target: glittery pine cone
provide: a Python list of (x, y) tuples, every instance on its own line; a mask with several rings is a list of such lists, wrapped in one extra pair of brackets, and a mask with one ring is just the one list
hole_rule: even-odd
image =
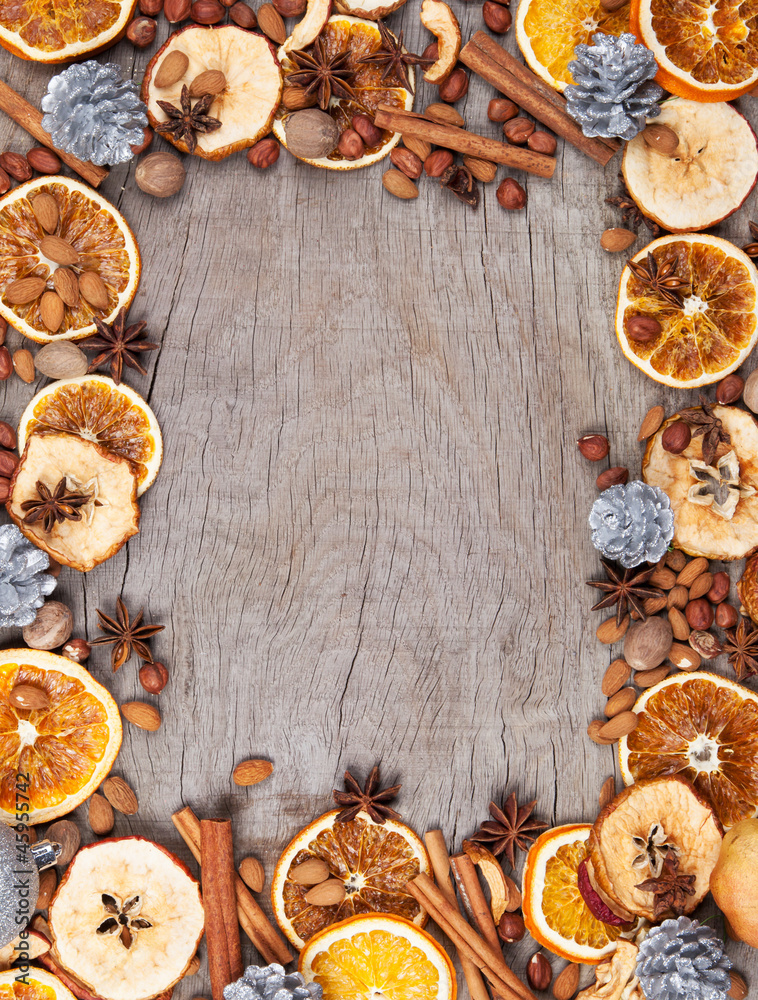
[(145, 106), (139, 99), (136, 85), (130, 80), (123, 80), (121, 67), (116, 64), (101, 64), (92, 60), (72, 65), (51, 79), (41, 105), (45, 114), (41, 125), (50, 133), (56, 147), (99, 165), (127, 162), (134, 155), (130, 146), (142, 144), (144, 138), (144, 130), (148, 123)]
[(731, 983), (729, 971), (732, 963), (725, 954), (722, 942), (713, 929), (685, 916), (667, 920), (658, 927), (652, 929), (640, 944), (636, 972), (646, 997), (658, 1000), (726, 1000)]
[(615, 485), (604, 491), (593, 505), (589, 518), (593, 544), (605, 557), (618, 562), (625, 568), (632, 568), (644, 562), (658, 562), (666, 552), (674, 533), (674, 519), (668, 496), (660, 489), (637, 480), (624, 485)]
[(36, 618), (38, 609), (42, 607), (45, 597), (55, 589), (57, 582), (55, 578), (45, 572), (49, 566), (49, 558), (47, 554), (34, 546), (15, 525), (0, 525), (0, 628), (23, 627), (32, 623)]
[(568, 64), (574, 83), (566, 87), (567, 111), (580, 125), (585, 136), (596, 137), (631, 139), (645, 127), (647, 118), (658, 116), (660, 109), (657, 103), (665, 93), (652, 79), (657, 71), (657, 65), (652, 52), (645, 46), (637, 43), (633, 34), (623, 34), (618, 37), (597, 32), (593, 37), (593, 45), (580, 44), (576, 46), (573, 61)]
[(241, 978), (224, 989), (224, 1000), (321, 1000), (323, 993), (321, 986), (314, 983), (306, 985), (300, 972), (287, 973), (281, 965), (272, 964), (266, 967), (249, 966)]

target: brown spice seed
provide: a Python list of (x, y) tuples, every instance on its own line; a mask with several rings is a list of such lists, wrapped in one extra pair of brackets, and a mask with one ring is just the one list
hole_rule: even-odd
[(637, 439), (640, 442), (649, 438), (658, 431), (663, 422), (665, 415), (665, 410), (663, 406), (657, 405), (650, 408), (647, 412), (641, 424)]

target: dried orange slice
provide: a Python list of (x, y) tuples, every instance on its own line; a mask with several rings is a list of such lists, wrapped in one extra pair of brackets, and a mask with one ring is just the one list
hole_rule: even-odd
[(141, 495), (154, 482), (160, 467), (163, 451), (161, 431), (152, 410), (138, 393), (122, 382), (118, 387), (108, 376), (86, 375), (76, 378), (54, 382), (39, 392), (31, 401), (22, 415), (18, 430), (18, 448), (22, 453), (28, 436), (40, 431), (51, 430), (72, 433), (98, 444), (135, 464), (138, 474), (137, 495)]
[(99, 52), (115, 44), (124, 34), (136, 6), (136, 0), (57, 0), (53, 3), (42, 0), (1, 0), (0, 5), (0, 44), (10, 52), (25, 59), (48, 63), (59, 63)]
[[(423, 843), (413, 831), (403, 823), (390, 820), (379, 826), (364, 811), (349, 822), (337, 822), (338, 809), (322, 816), (300, 832), (289, 844), (276, 865), (271, 891), (273, 911), (285, 935), (298, 948), (327, 927), (354, 915), (373, 913), (392, 914), (406, 918), (423, 927), (427, 917), (414, 898), (404, 891), (405, 884), (421, 872), (431, 875), (431, 864)], [(303, 884), (292, 877), (293, 871), (304, 862), (315, 857), (326, 864), (331, 877), (344, 883), (346, 896), (341, 904), (327, 906), (309, 904), (304, 897), (313, 885)]]
[[(643, 264), (651, 253), (659, 269), (673, 261), (675, 274), (688, 284), (681, 295), (681, 305), (674, 304), (661, 294), (651, 290), (626, 266), (622, 272), (617, 300), (616, 331), (624, 356), (651, 378), (666, 385), (681, 388), (697, 387), (718, 381), (741, 365), (758, 340), (758, 272), (748, 256), (728, 241), (705, 234), (687, 234), (662, 237), (652, 242), (632, 259)], [(661, 325), (660, 333), (642, 343), (629, 337), (629, 322), (636, 316), (652, 317)]]
[(729, 101), (750, 91), (758, 81), (758, 4), (753, 0), (736, 5), (728, 0), (715, 0), (711, 3), (682, 3), (678, 0), (631, 0), (631, 25), (638, 38), (654, 53), (659, 69), (656, 79), (669, 93), (694, 100), (720, 102)]
[(553, 828), (542, 834), (529, 850), (523, 880), (523, 917), (528, 930), (537, 941), (555, 954), (574, 962), (588, 964), (597, 964), (615, 949), (615, 942), (621, 932), (621, 927), (604, 924), (592, 914), (579, 891), (578, 882), (578, 868), (588, 858), (587, 843), (593, 824), (571, 824)]
[[(57, 340), (77, 340), (96, 333), (95, 316), (110, 324), (121, 307), (128, 308), (136, 292), (141, 272), (141, 258), (135, 237), (122, 215), (103, 197), (87, 186), (67, 176), (39, 177), (15, 188), (0, 200), (0, 315), (25, 336), (42, 343)], [(43, 322), (40, 305), (42, 292), (26, 304), (17, 305), (8, 300), (8, 287), (15, 281), (30, 277), (44, 279), (49, 291), (53, 290), (53, 277), (59, 266), (43, 254), (40, 245), (47, 234), (33, 212), (34, 198), (42, 194), (51, 196), (57, 205), (58, 222), (53, 235), (64, 240), (74, 248), (80, 260), (69, 268), (76, 274), (94, 271), (106, 287), (107, 305), (104, 309), (92, 307), (81, 294), (75, 306), (64, 306), (62, 325), (53, 333)]]
[(629, 6), (626, 2), (616, 11), (607, 11), (599, 0), (520, 0), (515, 25), (517, 43), (529, 67), (549, 85), (560, 91), (573, 81), (567, 65), (574, 57), (576, 44), (592, 44), (592, 35), (596, 32), (617, 36), (629, 31)]
[[(341, 132), (351, 127), (352, 117), (359, 113), (367, 113), (372, 116), (381, 103), (411, 111), (415, 97), (394, 74), (389, 74), (385, 81), (380, 80), (384, 68), (373, 64), (358, 65), (358, 60), (378, 50), (381, 46), (381, 37), (377, 25), (371, 20), (343, 15), (335, 15), (330, 17), (319, 37), (323, 40), (327, 54), (330, 58), (347, 50), (350, 57), (346, 65), (356, 73), (351, 83), (356, 95), (356, 102), (333, 96), (327, 112), (336, 120)], [(337, 150), (325, 157), (314, 159), (300, 157), (303, 161), (315, 166), (336, 170), (353, 170), (384, 159), (399, 142), (401, 137), (399, 133), (392, 133), (385, 130), (379, 146), (367, 148), (364, 156), (355, 160), (348, 160)], [(291, 113), (281, 106), (273, 125), (274, 136), (286, 147), (285, 122)], [(282, 52), (284, 79), (297, 68)], [(408, 76), (412, 86), (414, 82), (413, 67), (408, 67)]]
[[(19, 775), (23, 775), (30, 807), (28, 814), (30, 824), (48, 822), (73, 810), (93, 793), (110, 771), (121, 745), (122, 727), (117, 705), (107, 690), (94, 679), (86, 669), (65, 657), (34, 649), (10, 649), (0, 652), (0, 819), (15, 824)], [(47, 694), (51, 706), (44, 710), (24, 710), (11, 705), (9, 696), (14, 687), (21, 684), (39, 688)]]
[(35, 967), (30, 970), (28, 974), (19, 978), (19, 969), (10, 969), (0, 973), (0, 1000), (75, 1000), (74, 994), (55, 976), (41, 969)]
[(618, 743), (622, 777), (627, 785), (637, 780), (664, 775), (679, 775), (687, 779), (712, 805), (725, 829), (740, 820), (758, 815), (758, 695), (737, 683), (709, 672), (672, 675), (643, 693), (632, 709), (641, 717), (636, 729)]
[(428, 934), (406, 919), (389, 915), (371, 914), (351, 918), (330, 926), (311, 939), (300, 954), (299, 967), (306, 983), (316, 983), (322, 987), (324, 1000), (372, 1000), (379, 997), (395, 1000), (455, 1000), (457, 990), (454, 968), (444, 949)]

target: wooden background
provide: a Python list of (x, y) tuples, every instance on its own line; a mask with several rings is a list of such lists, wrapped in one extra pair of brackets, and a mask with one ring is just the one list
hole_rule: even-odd
[[(166, 451), (162, 474), (142, 502), (142, 531), (120, 554), (85, 577), (64, 569), (56, 595), (74, 607), (77, 634), (96, 635), (96, 607), (112, 613), (117, 595), (168, 627), (152, 644), (172, 676), (158, 703), (164, 719), (159, 733), (146, 733), (128, 725), (116, 768), (138, 790), (140, 813), (117, 819), (116, 834), (146, 833), (189, 858), (169, 819), (185, 803), (202, 816), (232, 815), (239, 859), (250, 852), (263, 859), (269, 879), (280, 851), (300, 827), (331, 807), (331, 791), (347, 767), (362, 777), (380, 760), (385, 779), (404, 783), (398, 807), (415, 830), (442, 827), (453, 849), (487, 817), (487, 801), (515, 790), (548, 823), (593, 820), (601, 783), (614, 770), (613, 750), (590, 743), (584, 729), (603, 709), (600, 680), (613, 652), (596, 642), (593, 594), (583, 582), (600, 574), (586, 522), (600, 468), (580, 459), (574, 440), (588, 430), (609, 434), (612, 463), (639, 472), (638, 425), (649, 406), (660, 402), (671, 408), (697, 402), (696, 394), (663, 389), (630, 366), (618, 349), (611, 320), (622, 259), (599, 248), (601, 230), (621, 222), (604, 198), (620, 193), (618, 156), (605, 170), (562, 145), (552, 182), (515, 174), (528, 191), (528, 208), (516, 214), (501, 209), (489, 184), (476, 213), (424, 177), (416, 202), (399, 202), (381, 188), (381, 166), (342, 175), (307, 167), (283, 152), (275, 168), (257, 173), (242, 153), (218, 165), (187, 158), (188, 180), (179, 196), (163, 202), (143, 194), (134, 183), (134, 164), (115, 169), (101, 189), (123, 211), (139, 238), (145, 271), (130, 319), (143, 320), (162, 347), (145, 379), (131, 371), (126, 381), (147, 396), (163, 428)], [(52, 71), (2, 54), (0, 75), (35, 103), (40, 102)], [(113, 677), (105, 648), (99, 648), (89, 666), (121, 702), (142, 697), (135, 658)], [(499, 128), (485, 117), (492, 88), (476, 78), (458, 107), (470, 128), (495, 137)], [(272, 759), (274, 775), (260, 786), (240, 790), (230, 780), (235, 763), (253, 755)], [(430, 41), (412, 0), (388, 21), (417, 52)], [(161, 18), (156, 45), (140, 53), (124, 41), (109, 55), (137, 79), (169, 29)], [(1, 417), (15, 423), (36, 388), (14, 378), (2, 385)], [(481, 5), (452, 0), (465, 38), (482, 26)], [(0, 149), (27, 150), (33, 143), (4, 116), (0, 122)], [(746, 243), (754, 196), (720, 232)], [(204, 964), (198, 976), (179, 985), (177, 1000), (210, 994)], [(738, 968), (749, 974), (758, 964), (747, 947), (729, 946)], [(535, 944), (529, 941), (507, 951), (520, 973)], [(420, 83), (417, 107), (436, 99), (436, 90)]]

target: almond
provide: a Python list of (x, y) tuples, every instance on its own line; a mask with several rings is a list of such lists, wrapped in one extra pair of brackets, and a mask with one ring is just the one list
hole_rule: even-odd
[(101, 787), (104, 796), (115, 809), (126, 815), (132, 815), (137, 813), (139, 808), (137, 796), (125, 780), (117, 776), (109, 776), (103, 783)]
[(461, 127), (464, 125), (464, 119), (455, 109), (444, 103), (439, 102), (428, 105), (424, 112), (424, 117), (441, 124), (446, 124)]
[(639, 688), (646, 689), (654, 686), (664, 679), (669, 674), (670, 670), (669, 664), (665, 664), (661, 666), (647, 671), (638, 671), (634, 673), (633, 680), (634, 684)]
[(684, 553), (680, 550), (674, 550), (667, 553), (665, 560), (666, 564), (678, 574), (683, 569), (687, 562), (687, 559)]
[(60, 340), (45, 345), (39, 350), (34, 358), (34, 364), (40, 374), (58, 380), (78, 377), (85, 374), (89, 365), (88, 359), (82, 350), (72, 342)]
[(184, 77), (189, 65), (189, 58), (185, 53), (173, 48), (161, 63), (154, 78), (154, 83), (157, 88), (162, 89), (168, 88), (176, 83)]
[(610, 697), (623, 687), (628, 680), (631, 674), (631, 668), (625, 660), (618, 658), (611, 662), (604, 675), (601, 687), (602, 692), (606, 697)]
[(77, 252), (71, 244), (65, 240), (52, 234), (44, 236), (40, 243), (40, 251), (46, 258), (58, 264), (66, 266), (75, 265), (79, 263), (79, 256)]
[(75, 308), (79, 303), (79, 287), (78, 280), (74, 272), (68, 268), (58, 267), (53, 275), (53, 282), (55, 290), (64, 303), (71, 308)]
[(36, 910), (46, 910), (57, 887), (57, 874), (55, 868), (49, 868), (40, 873), (39, 880), (39, 888), (36, 906)]
[(659, 598), (648, 598), (643, 603), (643, 609), (646, 615), (655, 615), (660, 611), (667, 607), (667, 596), (663, 596)]
[(638, 435), (638, 442), (648, 439), (659, 430), (665, 416), (665, 411), (663, 406), (658, 405), (650, 408), (643, 419)]
[(52, 333), (56, 333), (63, 323), (65, 307), (63, 301), (57, 293), (53, 291), (45, 291), (42, 295), (40, 302), (40, 315), (43, 323), (48, 330)]
[(16, 373), (27, 385), (35, 380), (35, 368), (34, 357), (28, 349), (23, 348), (15, 351), (13, 355), (13, 363)]
[(91, 796), (89, 801), (88, 814), (88, 819), (91, 829), (96, 835), (101, 836), (110, 833), (113, 828), (115, 820), (113, 810), (110, 804), (102, 795), (96, 793)]
[(286, 30), (283, 19), (271, 3), (264, 3), (257, 11), (258, 28), (273, 41), (279, 45), (283, 44), (287, 36)]
[(306, 860), (291, 869), (287, 876), (289, 880), (305, 885), (317, 885), (327, 880), (330, 876), (330, 871), (326, 864), (320, 859), (314, 857)]
[(265, 872), (262, 864), (256, 857), (246, 857), (240, 864), (239, 869), (239, 873), (244, 882), (254, 893), (258, 893), (262, 892), (265, 882)]
[(483, 183), (487, 183), (492, 182), (495, 178), (497, 170), (497, 165), (490, 161), (470, 156), (464, 156), (463, 159), (464, 166), (468, 168), (476, 179)]
[(228, 84), (224, 73), (219, 70), (206, 70), (194, 78), (190, 84), (189, 88), (190, 96), (195, 97), (200, 97), (208, 94), (217, 95), (222, 93)]
[(345, 884), (340, 880), (333, 878), (314, 886), (305, 894), (303, 898), (309, 905), (318, 906), (330, 906), (337, 905), (343, 902), (346, 895)]
[(572, 963), (564, 968), (554, 981), (552, 991), (555, 1000), (570, 1000), (576, 993), (579, 985), (580, 969), (578, 965)]
[(29, 164), (37, 173), (51, 175), (60, 173), (61, 167), (61, 160), (52, 150), (46, 147), (34, 147), (27, 152), (26, 157)]
[(670, 590), (676, 585), (676, 573), (667, 567), (657, 567), (649, 579), (649, 583), (654, 586), (664, 590)]
[(698, 576), (709, 569), (709, 561), (703, 557), (698, 557), (689, 562), (679, 573), (676, 580), (677, 584), (690, 588)]
[(596, 635), (599, 641), (606, 644), (611, 644), (620, 640), (625, 634), (629, 626), (630, 620), (630, 616), (626, 615), (622, 621), (621, 625), (617, 626), (615, 617), (610, 618), (601, 623), (596, 630)]
[(748, 987), (746, 981), (742, 975), (731, 969), (730, 974), (730, 987), (728, 991), (728, 996), (735, 1000), (745, 1000), (748, 994)]
[(592, 741), (600, 745), (607, 745), (612, 743), (615, 741), (601, 737), (600, 732), (605, 724), (600, 720), (593, 720), (587, 728), (587, 734)]
[(637, 234), (630, 230), (623, 228), (611, 228), (604, 231), (600, 238), (600, 244), (603, 249), (609, 252), (619, 252), (627, 249), (637, 240)]
[(414, 199), (418, 197), (418, 189), (414, 181), (401, 171), (394, 169), (390, 169), (385, 172), (382, 179), (383, 185), (388, 192), (398, 198), (405, 200)]
[(159, 729), (161, 725), (161, 717), (159, 711), (153, 706), (144, 702), (135, 701), (122, 704), (120, 708), (122, 716), (138, 728), (150, 731), (155, 731)]
[(615, 796), (616, 790), (615, 778), (611, 776), (604, 781), (599, 796), (599, 805), (601, 810), (612, 801)]
[(46, 831), (46, 839), (61, 846), (61, 852), (55, 864), (60, 867), (67, 867), (78, 850), (81, 842), (81, 835), (75, 824), (69, 820), (60, 820), (52, 824)]
[(78, 276), (79, 290), (82, 297), (94, 308), (100, 310), (106, 310), (108, 306), (108, 292), (104, 283), (98, 274), (93, 271), (84, 271)]
[(50, 234), (54, 233), (57, 227), (59, 219), (59, 210), (57, 201), (54, 196), (46, 192), (42, 192), (34, 197), (31, 203), (33, 212), (39, 224), (46, 232)]
[(428, 142), (417, 137), (407, 136), (403, 136), (403, 145), (417, 155), (423, 162), (431, 155), (432, 149), (432, 145)]
[(683, 612), (679, 608), (671, 607), (668, 612), (668, 618), (671, 625), (674, 638), (680, 641), (686, 641), (689, 637), (691, 629)]
[(30, 276), (21, 279), (17, 279), (10, 283), (5, 290), (4, 297), (7, 302), (12, 305), (26, 305), (36, 300), (45, 291), (46, 283), (44, 279), (34, 276)]
[(644, 142), (651, 148), (667, 156), (672, 156), (677, 149), (679, 142), (679, 137), (676, 132), (670, 127), (664, 124), (658, 123), (653, 123), (642, 130), (641, 135)]
[(669, 591), (667, 599), (667, 607), (683, 610), (689, 602), (689, 593), (686, 587), (677, 584)]
[(240, 786), (248, 786), (256, 784), (264, 780), (270, 776), (273, 770), (273, 765), (270, 761), (259, 759), (251, 759), (240, 762), (234, 769), (233, 774), (233, 779), (236, 784)]
[(39, 687), (33, 685), (23, 684), (18, 684), (13, 687), (8, 696), (8, 700), (15, 708), (19, 708), (23, 710), (40, 711), (44, 711), (50, 708), (50, 699), (46, 691)]
[(616, 715), (601, 727), (598, 734), (602, 739), (615, 741), (632, 732), (637, 726), (639, 719), (638, 715), (631, 710), (627, 710)]
[(689, 589), (689, 597), (690, 601), (701, 598), (708, 594), (713, 584), (713, 575), (709, 572), (703, 572), (695, 579)]
[(696, 670), (700, 666), (701, 658), (699, 654), (689, 646), (678, 642), (674, 642), (668, 654), (668, 658), (677, 669), (684, 671)]
[(629, 710), (634, 704), (637, 698), (635, 690), (631, 687), (623, 687), (609, 698), (604, 709), (604, 713), (608, 718), (612, 718), (625, 711)]

